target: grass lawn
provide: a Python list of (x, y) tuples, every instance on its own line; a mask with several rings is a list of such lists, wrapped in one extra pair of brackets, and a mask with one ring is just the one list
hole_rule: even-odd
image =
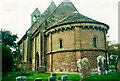
[[(50, 78), (51, 73), (44, 73), (30, 72), (26, 72), (22, 73), (18, 72), (10, 72), (12, 73), (8, 73), (5, 77), (4, 75), (2, 79), (4, 79), (1, 81), (17, 81), (15, 80), (17, 76), (22, 76), (20, 75), (25, 76), (27, 77), (27, 81), (34, 81), (35, 78), (40, 78), (44, 80), (42, 81), (49, 81), (47, 80), (49, 76)], [(105, 75), (101, 75), (93, 74), (88, 78), (82, 78), (84, 81), (104, 81), (102, 80), (107, 81), (120, 81), (120, 73), (116, 72), (111, 72), (113, 73), (109, 73)], [(67, 75), (69, 79), (70, 80), (75, 81), (79, 81), (81, 78), (80, 79), (79, 74), (58, 74), (56, 75), (57, 79), (59, 79), (60, 80), (63, 75)]]
[(112, 72), (107, 74), (101, 75), (93, 74), (88, 78), (84, 78), (85, 81), (120, 81), (120, 73), (118, 72)]

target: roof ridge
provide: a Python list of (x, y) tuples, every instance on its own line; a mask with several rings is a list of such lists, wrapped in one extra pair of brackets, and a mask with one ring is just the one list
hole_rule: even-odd
[(54, 14), (54, 13), (61, 5), (62, 4), (65, 2), (71, 2), (72, 6), (75, 8), (78, 13), (79, 13), (79, 12), (70, 0), (64, 0), (64, 1), (60, 3), (58, 7), (56, 7), (56, 9), (51, 13), (47, 19), (53, 14)]
[(47, 8), (41, 15), (43, 15), (48, 9), (49, 8), (50, 8), (53, 3), (56, 7), (56, 4), (53, 2), (51, 2), (51, 3)]
[[(63, 10), (60, 12), (60, 14), (57, 15), (60, 15), (60, 14), (64, 13), (65, 16), (64, 16), (64, 18), (60, 18), (60, 21), (66, 17), (67, 17), (74, 14), (74, 13), (79, 13), (79, 11), (76, 8), (71, 1), (70, 2), (68, 2), (69, 0), (67, 0), (67, 2), (65, 2), (66, 0), (64, 0), (63, 2), (61, 2), (61, 4), (52, 12), (51, 15), (49, 15), (49, 17), (47, 18), (47, 20), (49, 22), (51, 21), (52, 16), (54, 16), (54, 14), (57, 14), (58, 11), (59, 11), (59, 8), (61, 8), (63, 6), (64, 7), (65, 6), (65, 8), (70, 8), (71, 7), (72, 8), (72, 11), (70, 13), (65, 15), (65, 12)], [(57, 19), (54, 18), (52, 20), (56, 20), (56, 22), (53, 22), (53, 24), (50, 25), (54, 25), (55, 23), (59, 22), (59, 21), (57, 21)], [(67, 10), (67, 13), (69, 10)], [(56, 17), (59, 18), (59, 17), (56, 16)], [(48, 28), (50, 24), (48, 25)], [(69, 7), (69, 6), (71, 6)], [(58, 20), (59, 20), (59, 19)]]

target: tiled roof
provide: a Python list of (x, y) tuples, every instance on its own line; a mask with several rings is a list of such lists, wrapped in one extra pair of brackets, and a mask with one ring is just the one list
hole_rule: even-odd
[(55, 24), (56, 23), (60, 21), (68, 16), (72, 15), (73, 14), (75, 13), (73, 12), (79, 12), (77, 10), (72, 3), (73, 2), (68, 1), (70, 2), (63, 1), (53, 12), (47, 19), (46, 21), (47, 23), (47, 27), (51, 27), (50, 26)]
[(46, 20), (45, 22), (47, 22), (47, 28), (51, 28), (49, 27), (53, 26), (65, 23), (76, 22), (87, 22), (98, 23), (102, 23), (100, 22), (95, 20), (83, 15), (78, 12), (78, 11), (75, 7), (70, 0), (64, 0), (53, 12)]
[(67, 17), (61, 21), (57, 23), (56, 24), (56, 25), (65, 23), (74, 22), (93, 22), (97, 23), (99, 22), (95, 20), (87, 17), (79, 13), (74, 13), (74, 14)]

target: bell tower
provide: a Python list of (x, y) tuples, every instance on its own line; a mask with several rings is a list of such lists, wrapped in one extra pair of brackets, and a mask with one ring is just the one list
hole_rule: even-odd
[(36, 23), (36, 20), (40, 18), (41, 14), (38, 8), (37, 7), (31, 15), (31, 26), (35, 21)]

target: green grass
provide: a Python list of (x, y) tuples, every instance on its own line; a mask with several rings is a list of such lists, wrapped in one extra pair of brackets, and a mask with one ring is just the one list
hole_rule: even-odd
[[(17, 81), (15, 80), (17, 76), (19, 76), (23, 75), (27, 77), (27, 81), (34, 81), (35, 78), (40, 78), (44, 80), (42, 81), (47, 81), (48, 77), (50, 77), (51, 73), (44, 73), (30, 72), (22, 72), (24, 73), (16, 72), (13, 72), (9, 73), (5, 76), (3, 76), (3, 80), (1, 81)], [(107, 74), (101, 75), (93, 74), (88, 78), (82, 78), (83, 80), (88, 81), (94, 81), (92, 80), (97, 81), (111, 81), (109, 80), (114, 81), (120, 81), (120, 75), (119, 77), (120, 73), (116, 72), (112, 72)], [(80, 79), (79, 74), (58, 74), (56, 75), (57, 79), (59, 79), (60, 80), (63, 75), (67, 75), (69, 80), (75, 81), (79, 81), (81, 78)]]
[(112, 72), (107, 74), (101, 75), (93, 74), (88, 78), (84, 78), (85, 81), (94, 81), (92, 80), (97, 81), (120, 81), (120, 73), (116, 72)]
[(71, 80), (76, 79), (80, 79), (79, 74), (57, 74), (56, 76), (58, 77), (56, 78), (60, 80), (62, 76), (66, 75), (67, 77), (68, 75), (68, 79)]
[[(29, 72), (29, 75), (27, 75), (26, 76), (28, 80), (29, 79), (30, 80), (31, 79), (32, 80), (36, 78), (40, 78), (46, 80), (44, 79), (48, 79), (51, 75), (51, 73), (41, 73), (33, 72)], [(10, 81), (15, 81), (15, 79), (17, 76), (21, 76), (22, 74), (22, 73), (18, 72), (12, 73), (14, 72), (10, 73), (9, 73), (5, 76), (3, 76), (3, 81), (8, 80), (6, 79), (10, 79)], [(80, 79), (79, 75), (77, 74), (57, 74), (56, 76), (58, 77), (56, 78), (60, 80), (63, 75), (67, 75), (69, 78), (70, 79)], [(25, 75), (26, 74), (28, 74), (26, 73), (25, 74), (24, 73), (23, 76), (25, 76)]]

